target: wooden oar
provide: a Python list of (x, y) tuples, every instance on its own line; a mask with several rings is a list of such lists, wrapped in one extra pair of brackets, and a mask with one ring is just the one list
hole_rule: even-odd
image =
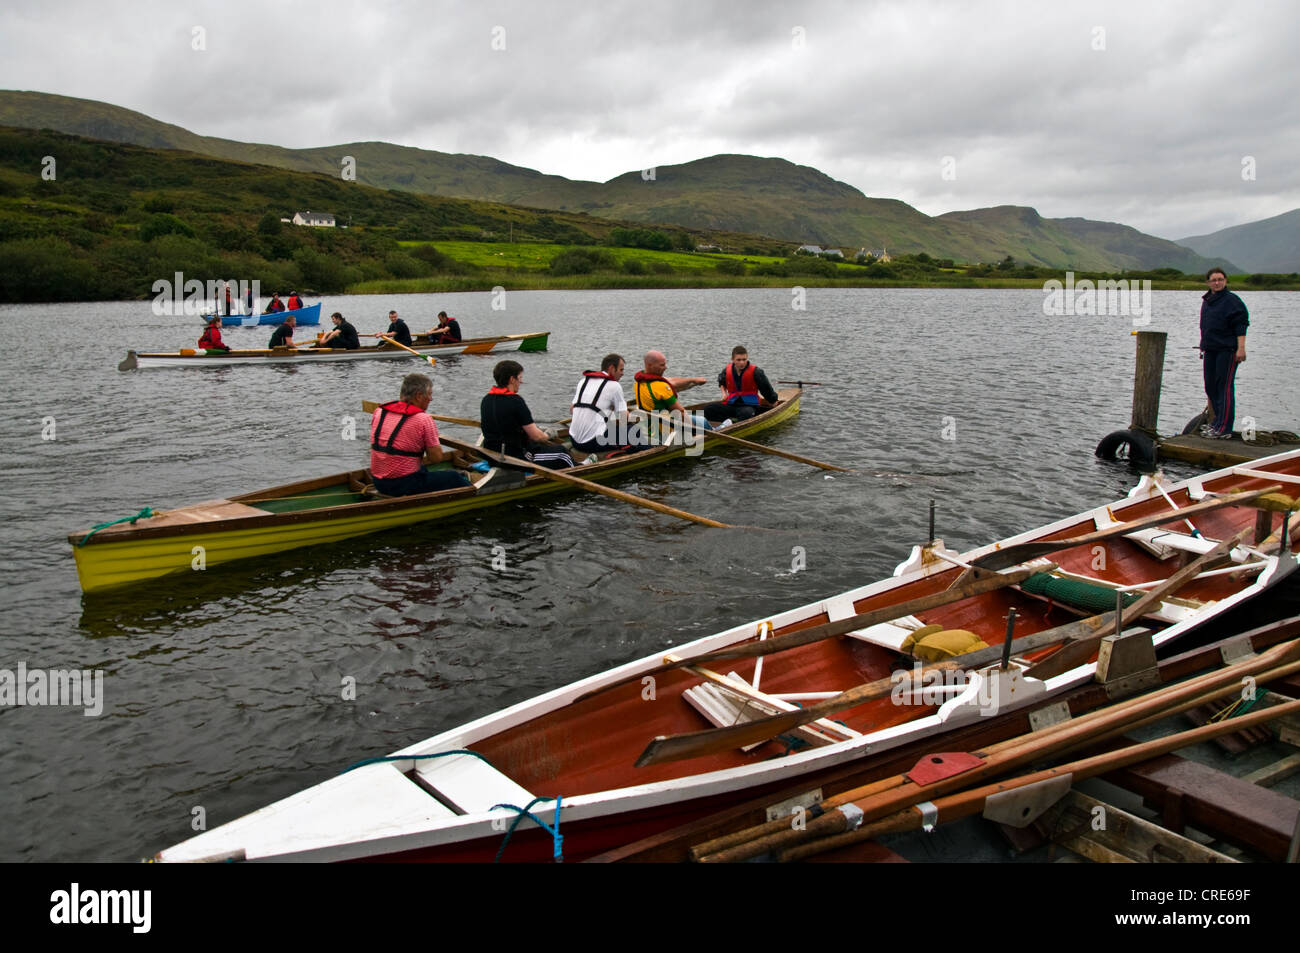
[[(705, 430), (705, 438), (714, 437), (750, 449), (774, 455), (823, 469), (841, 472), (855, 472), (850, 469), (826, 463), (810, 458), (784, 451), (737, 437), (722, 431), (714, 430)], [(645, 411), (639, 408), (633, 408), (629, 411), (648, 418), (657, 419), (672, 426), (676, 425), (672, 419), (663, 415)]]
[(396, 347), (397, 347), (410, 353), (415, 356), (427, 361), (432, 366), (436, 366), (436, 360), (433, 356), (423, 354), (391, 338), (384, 339)]
[(506, 464), (528, 470), (551, 480), (572, 485), (635, 505), (703, 525), (719, 528), (743, 529), (752, 527), (736, 526), (693, 514), (676, 508), (640, 497), (559, 471), (506, 455), (492, 452), (480, 447), (473, 447), (468, 449), (492, 462)]
[(1275, 485), (1200, 503), (1109, 527), (1089, 534), (1060, 540), (1034, 541), (1011, 545), (971, 561), (975, 567), (987, 569), (1003, 569), (1048, 554), (1124, 535), (1227, 506), (1245, 504), (1267, 493), (1279, 491), (1282, 487)]
[[(473, 427), (477, 428), (481, 427), (480, 421), (472, 419), (436, 414), (426, 411), (427, 415), (437, 421)], [(377, 402), (367, 400), (362, 402), (363, 412), (372, 413), (378, 409), (381, 405)]]
[[(887, 695), (894, 686), (893, 677), (864, 684), (798, 712), (750, 721), (745, 724), (653, 739), (637, 760), (637, 766), (695, 757), (761, 742), (815, 720)], [(1026, 672), (1025, 676), (1045, 680), (1084, 663), (1096, 649), (1101, 638), (1117, 629), (1121, 631), (1132, 621), (1191, 580), (1211, 561), (1224, 555), (1248, 532), (1249, 528), (1236, 538), (1223, 541), (1212, 551), (1203, 555), (1125, 609), (1115, 627), (1103, 623), (1106, 616), (1097, 616), (1013, 641), (1011, 651), (1019, 654), (1052, 642), (1066, 641), (1062, 648)], [(995, 660), (1002, 655), (1005, 646), (999, 645), (927, 667), (921, 671), (936, 669), (973, 668)], [(698, 655), (692, 661), (698, 663), (708, 658)]]

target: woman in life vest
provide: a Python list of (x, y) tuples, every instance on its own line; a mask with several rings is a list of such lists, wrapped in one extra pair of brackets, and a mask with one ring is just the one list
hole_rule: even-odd
[(221, 319), (215, 314), (209, 321), (202, 335), (198, 341), (198, 347), (210, 351), (229, 352), (230, 348), (222, 341), (220, 329)]

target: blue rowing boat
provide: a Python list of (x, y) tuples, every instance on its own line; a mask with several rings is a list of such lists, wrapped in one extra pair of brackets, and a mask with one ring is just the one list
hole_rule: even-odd
[(236, 315), (222, 316), (222, 327), (250, 327), (260, 325), (280, 325), (291, 312), (295, 316), (297, 325), (302, 326), (314, 326), (320, 323), (321, 302), (314, 305), (290, 311), (270, 312), (259, 315)]

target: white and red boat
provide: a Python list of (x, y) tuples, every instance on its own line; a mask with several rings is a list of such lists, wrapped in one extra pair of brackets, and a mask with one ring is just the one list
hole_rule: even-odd
[[(1140, 625), (1157, 648), (1266, 590), (1295, 570), (1300, 521), (1292, 518), (1300, 492), (1300, 450), (1174, 483), (1146, 475), (1127, 498), (966, 553), (951, 552), (938, 540), (915, 550), (890, 578), (689, 643), (671, 653), (639, 659), (439, 734), (158, 853), (158, 861), (243, 860), (338, 861), (360, 859), (491, 861), (510, 836), (503, 860), (550, 860), (558, 843), (550, 830), (558, 823), (565, 859), (581, 859), (813, 774), (963, 726), (991, 714), (1038, 706), (1094, 677), (1098, 644), (1105, 633)], [(918, 636), (961, 654), (917, 675)], [(1133, 600), (1119, 622), (1099, 608)], [(1009, 650), (1003, 655), (1011, 609), (1017, 610)]]

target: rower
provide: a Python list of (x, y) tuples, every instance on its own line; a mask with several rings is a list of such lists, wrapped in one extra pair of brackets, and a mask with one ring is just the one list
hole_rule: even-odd
[(460, 343), (463, 339), (460, 327), (456, 319), (450, 319), (445, 311), (441, 311), (438, 315), (439, 325), (428, 333), (428, 337), (431, 342), (444, 343)]
[(572, 419), (569, 428), (569, 437), (576, 451), (592, 454), (645, 449), (651, 445), (638, 424), (628, 422), (627, 403), (620, 384), (625, 368), (625, 360), (619, 354), (609, 354), (601, 361), (601, 371), (584, 371), (582, 379), (578, 385), (571, 408)]
[(344, 349), (352, 350), (360, 348), (359, 336), (354, 326), (347, 322), (339, 312), (335, 312), (330, 316), (334, 324), (334, 329), (323, 336), (314, 347), (321, 348)]
[[(387, 331), (377, 336), (385, 340), (393, 340), (409, 348), (412, 344), (412, 338), (408, 327), (404, 321), (398, 317), (398, 312), (391, 309), (388, 314), (390, 322)], [(379, 346), (383, 346), (382, 342)]]
[(229, 352), (230, 348), (222, 341), (220, 329), (221, 321), (220, 316), (212, 315), (202, 335), (198, 341), (198, 347), (210, 351)]
[(399, 400), (379, 406), (372, 417), (370, 470), (375, 489), (386, 496), (403, 496), (468, 486), (469, 478), (456, 470), (427, 470), (423, 464), (438, 464), (448, 459), (456, 465), (468, 464), (459, 453), (445, 454), (441, 446), (436, 424), (427, 411), (432, 396), (432, 382), (428, 376), (419, 373), (406, 375), (402, 382)]
[(296, 320), (294, 315), (291, 311), (286, 317), (283, 323), (277, 327), (270, 340), (268, 348), (272, 349), (279, 348), (293, 348), (297, 346), (293, 339), (293, 333), (296, 327)]
[(561, 469), (573, 466), (573, 461), (561, 444), (554, 443), (551, 435), (536, 425), (525, 401), (518, 393), (522, 382), (523, 368), (517, 361), (503, 360), (496, 365), (493, 372), (495, 384), (482, 399), (480, 413), (484, 449), (525, 460), (550, 469)]
[(280, 299), (279, 292), (273, 294), (272, 299), (267, 305), (266, 309), (266, 313), (277, 313), (285, 310), (285, 305)]
[(697, 428), (711, 429), (706, 419), (697, 415), (688, 415), (677, 399), (680, 392), (708, 382), (704, 377), (668, 378), (663, 376), (668, 361), (662, 352), (651, 350), (644, 357), (644, 370), (636, 373), (634, 377), (637, 408), (657, 417), (651, 418), (652, 426), (646, 429), (651, 436), (657, 433), (662, 423), (658, 418), (664, 416), (680, 416), (685, 424), (688, 420)]
[(749, 360), (746, 348), (739, 345), (733, 348), (731, 362), (719, 373), (717, 381), (722, 391), (722, 401), (709, 404), (703, 408), (703, 414), (710, 423), (719, 424), (748, 419), (758, 413), (761, 408), (774, 405), (779, 398), (763, 370)]

